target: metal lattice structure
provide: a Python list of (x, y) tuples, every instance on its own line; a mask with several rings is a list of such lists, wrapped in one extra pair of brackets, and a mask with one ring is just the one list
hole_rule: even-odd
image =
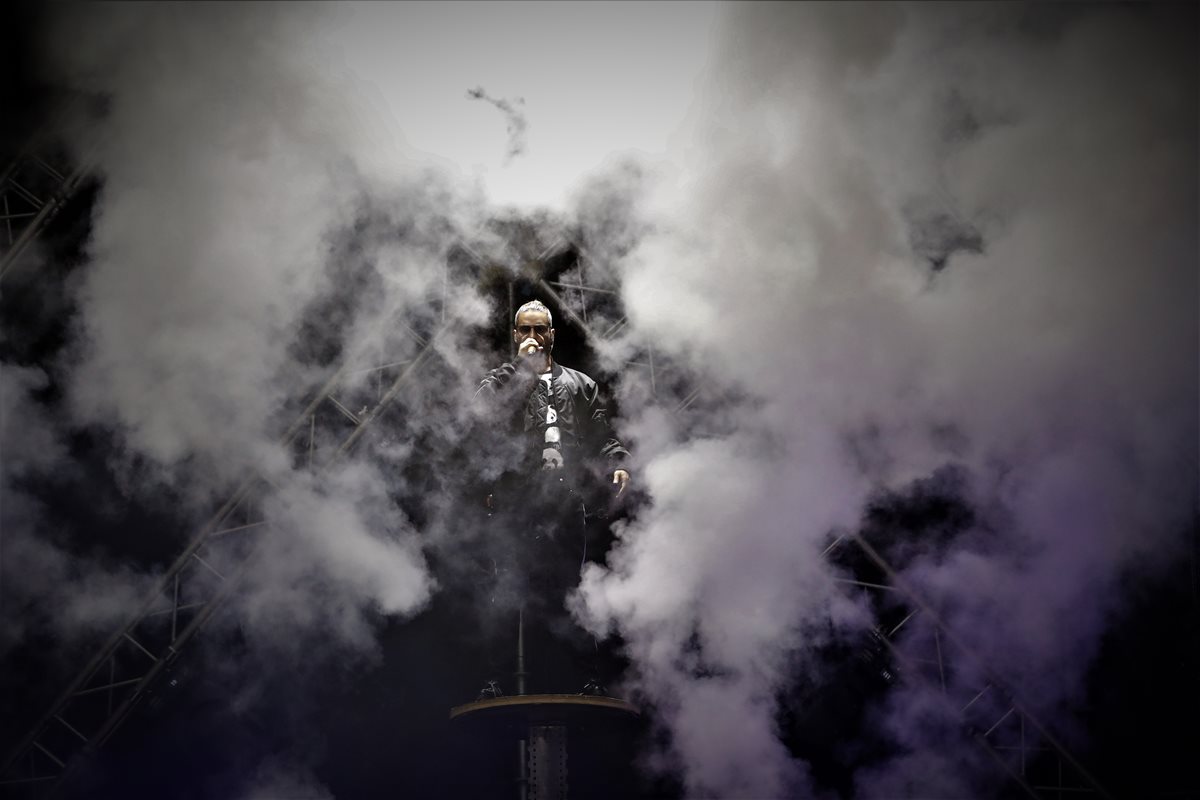
[[(906, 612), (900, 620), (876, 631), (877, 640), (886, 648), (897, 674), (886, 674), (889, 680), (907, 680), (941, 698), (946, 716), (957, 721), (965, 734), (978, 744), (1026, 797), (1049, 800), (1072, 796), (1112, 798), (1099, 782), (1054, 734), (1028, 709), (990, 666), (944, 624), (937, 613), (865, 537), (856, 534), (837, 537), (822, 554), (828, 558), (847, 548), (854, 548), (885, 576), (885, 582), (876, 583), (849, 578), (838, 579), (843, 584), (876, 595), (893, 595), (882, 599), (889, 604), (901, 603)], [(967, 682), (952, 679), (951, 671), (968, 672), (975, 680)]]
[[(877, 633), (879, 639), (890, 655), (893, 667), (900, 674), (888, 678), (916, 681), (941, 694), (947, 715), (959, 721), (965, 734), (981, 747), (1024, 795), (1041, 800), (1055, 800), (1069, 796), (1101, 797), (1111, 800), (1111, 796), (1091, 773), (1019, 699), (980, 657), (948, 629), (928, 603), (905, 582), (901, 574), (860, 534), (837, 538), (822, 555), (829, 558), (838, 548), (856, 547), (885, 577), (886, 582), (871, 583), (844, 577), (841, 582), (856, 589), (895, 595), (909, 610), (899, 622)], [(619, 335), (628, 323), (625, 315), (595, 315), (589, 320), (588, 298), (619, 297), (619, 288), (612, 275), (587, 254), (585, 247), (575, 244), (582, 258), (566, 279), (540, 281), (540, 287), (593, 340), (603, 342)], [(644, 370), (651, 397), (658, 397), (663, 365), (655, 363), (653, 351), (648, 349), (628, 366)], [(670, 405), (674, 414), (685, 414), (700, 396), (700, 391), (677, 384), (672, 387), (679, 399)], [(968, 665), (983, 681), (971, 689), (962, 689), (946, 677), (958, 665)], [(590, 283), (597, 275), (602, 283)]]
[(50, 144), (35, 144), (11, 162), (0, 177), (0, 281), (18, 265), (22, 254), (79, 188), (88, 171), (82, 166), (71, 164), (56, 147)]
[[(262, 518), (257, 503), (267, 486), (263, 477), (251, 474), (239, 485), (166, 572), (132, 618), (113, 634), (63, 691), (23, 740), (9, 753), (0, 771), (0, 786), (8, 796), (37, 796), (62, 781), (82, 756), (95, 751), (111, 737), (158, 680), (168, 673), (189, 642), (220, 608), (247, 574), (269, 521)], [(347, 454), (431, 354), (433, 343), (427, 341), (414, 358), (366, 369), (394, 376), (365, 413), (355, 414), (338, 398), (338, 390), (356, 370), (343, 367), (333, 374), (286, 430), (280, 444), (300, 453), (314, 472), (323, 472)], [(323, 408), (331, 408), (351, 425), (342, 425), (336, 448), (317, 448), (326, 437), (328, 424), (317, 425)]]
[[(263, 475), (247, 475), (165, 572), (131, 617), (105, 641), (0, 765), (0, 797), (43, 797), (53, 792), (85, 758), (102, 747), (170, 672), (189, 644), (234, 593), (253, 567), (262, 537), (270, 524), (260, 511), (260, 500), (271, 488)], [(328, 378), (284, 431), (278, 444), (293, 453), (295, 464), (319, 474), (349, 453), (420, 368), (433, 357), (435, 338), (425, 338), (400, 322), (420, 349), (412, 358), (390, 359), (381, 353), (377, 364), (344, 364)], [(13, 236), (14, 247), (26, 248), (57, 208), (48, 207), (28, 217), (22, 232)], [(54, 190), (61, 205), (85, 171), (77, 169)], [(490, 264), (463, 241), (460, 245), (478, 268)], [(42, 170), (57, 182), (63, 175), (58, 171)], [(20, 165), (12, 170), (11, 175), (26, 175)], [(13, 260), (20, 250), (8, 250)], [(375, 396), (363, 396), (364, 387)]]
[[(620, 305), (620, 286), (615, 274), (590, 252), (586, 246), (571, 238), (560, 237), (550, 248), (568, 248), (577, 254), (573, 267), (554, 279), (540, 278), (538, 284), (540, 291), (562, 310), (593, 346), (619, 338), (628, 326), (628, 319)], [(682, 414), (701, 396), (700, 389), (687, 386), (685, 377), (656, 359), (652, 346), (644, 346), (623, 365), (626, 370), (641, 376), (644, 382), (646, 397), (662, 402), (671, 398), (670, 407), (673, 414)], [(669, 395), (667, 389), (675, 390)]]
[[(194, 637), (219, 610), (251, 569), (261, 536), (271, 522), (262, 517), (259, 500), (268, 488), (262, 475), (248, 475), (165, 572), (135, 614), (107, 640), (0, 765), (0, 794), (7, 797), (42, 796), (64, 779), (81, 758), (103, 746), (158, 682), (166, 677)], [(885, 574), (886, 582), (845, 581), (860, 590), (901, 595), (911, 613), (879, 635), (902, 679), (920, 681), (940, 691), (950, 712), (1027, 796), (1046, 799), (1078, 794), (1109, 797), (1096, 780), (975, 655), (953, 635), (888, 562), (860, 535), (836, 540), (825, 553), (855, 546)], [(419, 339), (421, 348), (415, 356), (368, 365), (347, 363), (327, 378), (279, 439), (308, 468), (319, 474), (348, 453), (432, 354), (434, 342)], [(575, 325), (595, 348), (618, 339), (627, 328), (616, 275), (570, 236), (563, 233), (522, 258), (534, 286)], [(0, 180), (0, 276), (13, 267), (23, 252), (77, 188), (86, 171), (27, 153), (11, 165)], [(679, 415), (686, 415), (702, 394), (645, 347), (624, 363), (630, 371), (645, 377), (644, 394)], [(986, 680), (965, 696), (945, 677), (954, 664), (970, 661)], [(362, 407), (338, 393), (351, 383), (361, 383), (362, 372), (371, 372), (376, 390), (373, 403)], [(554, 275), (547, 275), (546, 262), (565, 253), (571, 264)], [(480, 268), (490, 262), (464, 243), (462, 248)], [(508, 280), (509, 320), (513, 313), (513, 280)]]

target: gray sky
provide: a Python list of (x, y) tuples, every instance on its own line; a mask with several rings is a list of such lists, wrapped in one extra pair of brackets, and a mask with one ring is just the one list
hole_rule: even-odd
[[(452, 170), (481, 182), (494, 203), (561, 208), (573, 184), (616, 152), (630, 149), (661, 157), (695, 98), (698, 77), (712, 46), (712, 27), (718, 10), (714, 3), (661, 2), (657, 3), (364, 3), (333, 7), (331, 47), (341, 48), (345, 66), (364, 82), (364, 90), (388, 113), (411, 147)], [(505, 165), (505, 118), (494, 106), (466, 99), (466, 92), (478, 85), (497, 98), (523, 98), (528, 127), (526, 152)]]

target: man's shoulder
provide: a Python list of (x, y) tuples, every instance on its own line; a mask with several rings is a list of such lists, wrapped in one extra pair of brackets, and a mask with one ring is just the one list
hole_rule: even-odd
[(560, 368), (561, 372), (558, 378), (573, 382), (584, 388), (590, 388), (596, 385), (596, 381), (586, 374), (581, 371), (570, 368), (556, 362), (556, 366)]
[(516, 366), (510, 362), (506, 362), (495, 368), (488, 371), (483, 379), (486, 380), (490, 378), (505, 377), (511, 376), (516, 370)]
[(514, 364), (506, 363), (487, 372), (483, 377), (476, 392), (476, 396), (489, 393), (493, 394), (511, 382), (516, 370)]

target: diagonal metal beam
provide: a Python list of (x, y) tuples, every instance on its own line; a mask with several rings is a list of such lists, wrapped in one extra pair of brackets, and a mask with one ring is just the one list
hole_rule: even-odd
[[(87, 172), (86, 168), (78, 167), (62, 180), (53, 192), (40, 206), (13, 243), (0, 257), (0, 282), (17, 265), (19, 257), (74, 194), (81, 184)], [(8, 190), (16, 192), (24, 191), (13, 179), (13, 171), (9, 170), (6, 184), (0, 186), (0, 192)]]
[[(876, 567), (883, 571), (892, 588), (901, 595), (914, 609), (886, 636), (882, 637), (890, 652), (906, 665), (918, 680), (924, 680), (912, 657), (901, 651), (891, 637), (918, 612), (932, 622), (933, 626), (940, 686), (944, 697), (945, 681), (941, 644), (944, 639), (986, 679), (986, 685), (962, 709), (951, 709), (961, 716), (990, 689), (1008, 686), (975, 651), (953, 633), (935, 610), (858, 531), (848, 536)], [(1006, 711), (986, 732), (974, 731), (972, 735), (1029, 795), (1040, 799), (1039, 788), (1031, 785), (1002, 758), (998, 751), (986, 737), (996, 730), (1003, 721), (1014, 713), (1019, 715), (1022, 725), (1021, 731), (1023, 740), (1025, 722), (1029, 723), (1062, 761), (1068, 763), (1089, 786), (1082, 790), (1093, 792), (1108, 800), (1113, 800), (1112, 796), (1099, 781), (1041, 721), (1021, 703), (1009, 689), (1004, 688)], [(823, 552), (823, 556), (829, 553), (846, 538), (840, 537)], [(1060, 786), (1056, 791), (1066, 789)]]
[[(198, 551), (212, 538), (233, 530), (252, 526), (227, 526), (226, 521), (263, 481), (257, 473), (248, 474), (142, 600), (135, 612), (119, 630), (115, 631), (73, 679), (28, 733), (9, 753), (0, 767), (0, 776), (7, 777), (13, 766), (32, 749), (45, 749), (38, 741), (55, 717), (61, 717), (76, 698), (119, 687), (135, 687), (110, 714), (98, 733), (89, 738), (87, 747), (93, 750), (112, 733), (144, 693), (147, 686), (178, 655), (178, 651), (213, 613), (243, 572), (241, 568), (221, 583), (216, 593), (201, 605), (189, 624), (180, 633), (175, 629), (176, 613), (184, 607), (179, 604), (179, 578), (193, 561), (203, 561)], [(145, 620), (159, 615), (157, 606), (162, 595), (175, 598), (172, 613), (172, 634), (166, 651), (156, 654), (149, 651), (132, 635)], [(317, 408), (332, 392), (348, 372), (348, 362), (334, 372), (280, 437), (280, 445), (286, 447), (295, 440)], [(117, 681), (112, 674), (118, 649), (131, 643), (155, 661), (148, 671), (134, 679)], [(109, 679), (103, 687), (88, 687), (89, 683), (107, 663), (110, 670)], [(356, 439), (362, 435), (362, 430), (374, 417), (361, 422), (352, 435)], [(248, 562), (253, 554), (253, 548), (241, 564)]]

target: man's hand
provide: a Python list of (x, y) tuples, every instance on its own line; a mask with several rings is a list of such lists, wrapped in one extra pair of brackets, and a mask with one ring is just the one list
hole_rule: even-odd
[(616, 498), (621, 498), (626, 491), (630, 480), (630, 474), (625, 469), (616, 469), (613, 474), (613, 484), (620, 484), (616, 494)]
[(521, 358), (523, 364), (532, 369), (539, 372), (545, 371), (547, 363), (545, 350), (539, 344), (534, 337), (529, 337), (520, 343), (518, 350), (518, 354)]

